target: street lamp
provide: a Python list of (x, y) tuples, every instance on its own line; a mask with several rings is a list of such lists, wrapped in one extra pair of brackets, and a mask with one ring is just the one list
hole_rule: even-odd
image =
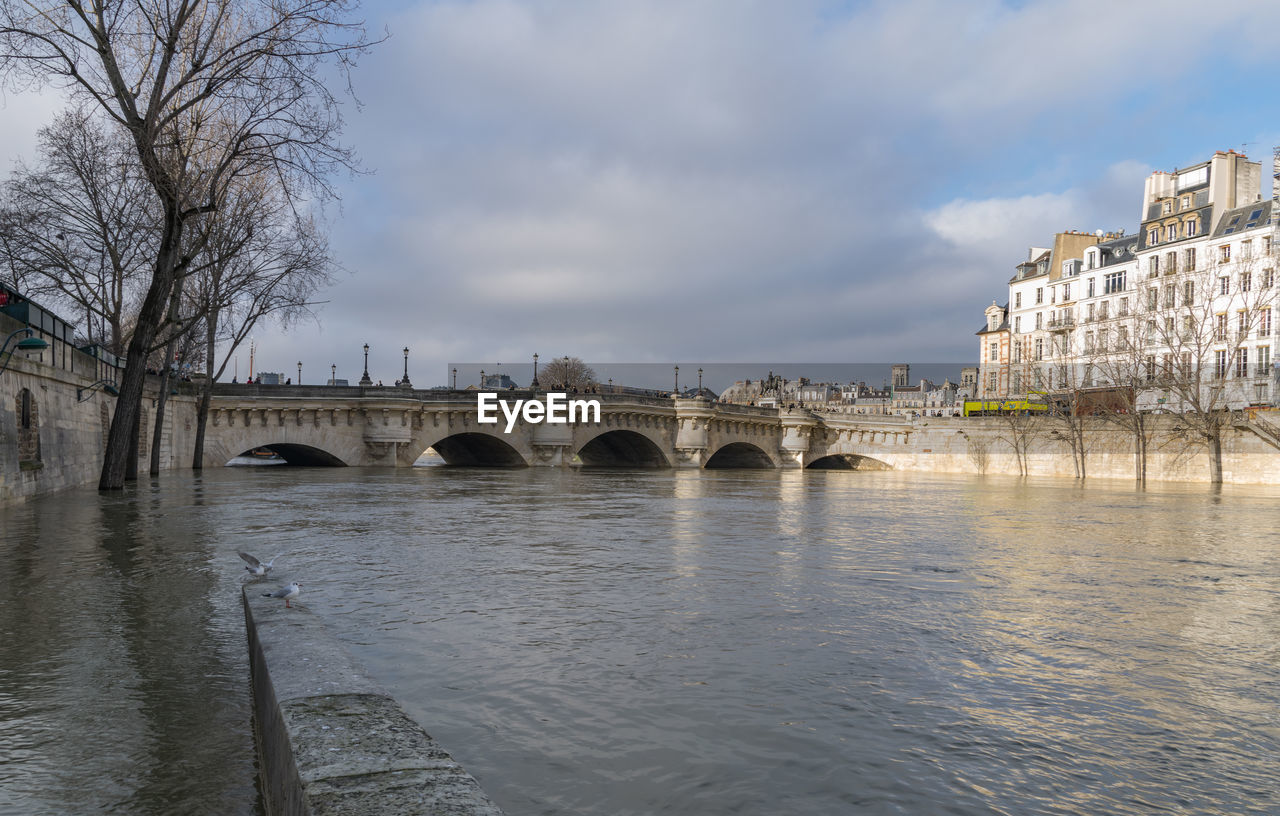
[(302, 362), (298, 361), (297, 365), (298, 375), (298, 385), (302, 385)]
[(679, 366), (675, 364), (674, 369), (675, 384), (673, 391), (673, 397), (678, 396), (679, 392), (678, 383), (678, 378)]
[(87, 387), (77, 389), (77, 402), (83, 402), (92, 398), (93, 392), (99, 388), (105, 393), (111, 396), (119, 396), (119, 391), (115, 381), (107, 379), (101, 379)]
[(10, 342), (18, 335), (25, 333), (26, 337), (18, 342), (14, 349), (0, 366), (0, 374), (6, 369), (13, 358), (13, 354), (19, 351), (26, 352), (42, 351), (49, 348), (49, 342), (34, 336), (34, 331), (28, 326), (15, 331), (8, 336), (0, 347), (0, 357), (2, 357)]
[(698, 396), (701, 397), (702, 395), (702, 381), (703, 369), (700, 367), (698, 370)]
[(452, 390), (457, 390), (457, 369), (455, 366), (452, 370)]
[(537, 374), (539, 355), (535, 352), (533, 355), (533, 377), (530, 385), (531, 389), (537, 389), (539, 385)]
[(369, 376), (367, 363), (368, 359), (369, 346), (366, 342), (363, 347), (364, 353), (364, 369), (362, 377), (359, 384), (363, 387), (372, 386), (372, 381)]
[(336, 364), (331, 364), (331, 379), (329, 384), (332, 386), (336, 384)]
[(409, 349), (406, 345), (403, 349), (405, 367), (404, 368), (404, 376), (400, 386), (407, 388), (411, 388), (412, 387), (410, 382), (407, 369), (408, 365)]
[(485, 372), (482, 368), (480, 371), (480, 387), (482, 390), (485, 386)]

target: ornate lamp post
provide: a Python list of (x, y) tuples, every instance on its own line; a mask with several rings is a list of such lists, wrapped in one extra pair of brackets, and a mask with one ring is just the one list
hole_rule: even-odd
[(530, 385), (531, 389), (537, 389), (539, 385), (537, 374), (539, 355), (535, 352), (533, 355), (533, 376)]
[(485, 372), (482, 368), (480, 371), (480, 387), (482, 390), (485, 386)]
[(364, 351), (364, 370), (359, 384), (363, 387), (371, 386), (372, 382), (369, 376), (367, 362), (368, 358), (369, 346), (366, 342), (363, 347)]
[(302, 385), (302, 362), (298, 361), (297, 365), (298, 375), (298, 385)]
[(457, 369), (455, 366), (452, 370), (452, 390), (457, 390)]
[(331, 364), (331, 376), (330, 385), (336, 385), (336, 364)]
[(703, 369), (700, 367), (698, 370), (698, 396), (701, 397), (702, 395), (702, 381)]
[(675, 379), (674, 382), (673, 397), (677, 397), (679, 393), (678, 382), (678, 378), (679, 366), (675, 364), (674, 369), (674, 375)]
[(404, 376), (401, 382), (401, 386), (405, 388), (413, 388), (409, 379), (407, 367), (408, 367), (409, 348), (407, 346), (403, 348), (404, 360)]

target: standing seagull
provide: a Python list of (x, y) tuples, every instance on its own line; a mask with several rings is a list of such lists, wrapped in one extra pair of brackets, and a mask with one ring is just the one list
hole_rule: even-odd
[(241, 551), (237, 554), (248, 564), (245, 568), (253, 577), (264, 577), (273, 567), (274, 562), (280, 555), (275, 556), (272, 560), (264, 563), (252, 555)]
[(300, 584), (295, 581), (286, 586), (279, 589), (272, 593), (263, 593), (263, 596), (278, 599), (284, 599), (287, 608), (291, 608), (290, 604), (290, 600), (296, 598), (300, 592)]

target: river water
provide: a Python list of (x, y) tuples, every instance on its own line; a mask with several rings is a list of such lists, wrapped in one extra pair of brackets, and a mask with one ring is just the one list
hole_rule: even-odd
[(238, 548), (278, 560), (278, 575), (305, 583), (301, 603), (324, 618), (413, 715), (472, 772), (508, 814), (1101, 814), (1280, 813), (1280, 598), (1276, 490), (1159, 486), (1141, 492), (1125, 483), (935, 477), (887, 472), (619, 471), (256, 468), (170, 476), (115, 498), (78, 490), (0, 510), (0, 813), (256, 813)]

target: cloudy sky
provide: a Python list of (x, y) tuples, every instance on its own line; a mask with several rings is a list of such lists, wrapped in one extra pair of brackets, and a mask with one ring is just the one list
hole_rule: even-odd
[[(1280, 3), (1080, 0), (841, 0), (445, 0), (365, 4), (368, 27), (391, 36), (361, 63), (355, 76), (362, 109), (349, 108), (347, 137), (372, 173), (341, 182), (342, 209), (331, 214), (333, 247), (345, 270), (313, 324), (257, 332), (257, 369), (295, 374), (301, 359), (306, 382), (360, 375), (362, 344), (370, 344), (370, 374), (389, 383), (400, 375), (408, 345), (411, 377), (419, 387), (444, 383), (449, 362), (526, 362), (531, 355), (575, 355), (600, 363), (968, 361), (976, 356), (975, 329), (1030, 245), (1044, 245), (1057, 230), (1135, 229), (1144, 176), (1205, 160), (1215, 149), (1243, 149), (1269, 172), (1272, 146), (1280, 143), (1276, 90)], [(0, 159), (30, 155), (35, 132), (57, 105), (53, 99), (9, 94), (0, 103)]]

